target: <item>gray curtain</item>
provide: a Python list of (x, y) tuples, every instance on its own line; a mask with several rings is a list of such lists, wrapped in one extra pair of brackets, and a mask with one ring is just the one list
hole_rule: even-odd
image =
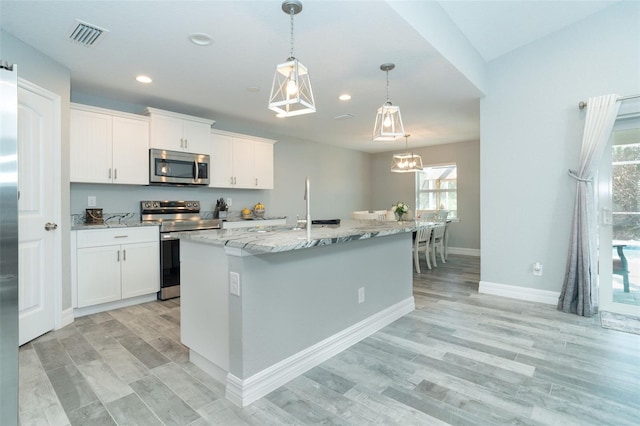
[(619, 105), (616, 95), (607, 95), (588, 99), (583, 138), (578, 170), (569, 170), (569, 175), (576, 180), (576, 195), (566, 272), (557, 308), (565, 312), (575, 313), (582, 316), (590, 316), (597, 312), (598, 300), (597, 277), (597, 230), (593, 178), (600, 163), (618, 113)]

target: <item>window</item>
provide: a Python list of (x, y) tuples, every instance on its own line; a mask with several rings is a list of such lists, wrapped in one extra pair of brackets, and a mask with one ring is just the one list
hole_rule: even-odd
[(440, 210), (449, 210), (448, 218), (457, 218), (457, 167), (455, 163), (449, 164), (424, 167), (423, 172), (416, 172), (416, 202), (417, 210), (435, 211)]

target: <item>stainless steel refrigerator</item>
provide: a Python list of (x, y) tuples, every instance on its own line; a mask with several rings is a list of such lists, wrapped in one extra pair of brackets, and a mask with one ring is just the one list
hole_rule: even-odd
[(0, 60), (0, 425), (17, 425), (18, 421), (18, 201), (17, 178), (18, 174), (17, 147), (17, 66), (7, 64)]

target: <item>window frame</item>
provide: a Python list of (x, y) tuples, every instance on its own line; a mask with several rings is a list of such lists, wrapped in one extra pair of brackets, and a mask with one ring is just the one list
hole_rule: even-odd
[[(457, 177), (458, 169), (457, 162), (453, 161), (451, 162), (447, 162), (434, 164), (424, 165), (423, 170), (435, 168), (454, 167), (456, 168), (456, 176), (455, 183), (456, 181), (455, 189), (440, 189), (440, 188), (425, 190), (421, 190), (420, 183), (420, 174), (425, 172), (415, 172), (415, 208), (416, 212), (423, 209), (419, 209), (420, 204), (421, 194), (436, 194), (437, 205), (440, 205), (440, 194), (445, 193), (454, 193), (456, 197), (456, 210), (449, 210), (450, 212), (454, 212), (455, 216), (449, 216), (449, 219), (453, 221), (459, 221), (458, 190), (458, 184), (459, 178)], [(435, 208), (434, 212), (440, 210)]]

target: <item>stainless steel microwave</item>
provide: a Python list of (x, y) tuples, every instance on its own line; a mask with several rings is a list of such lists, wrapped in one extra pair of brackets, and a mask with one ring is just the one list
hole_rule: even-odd
[(150, 184), (196, 185), (208, 185), (210, 181), (210, 156), (205, 154), (199, 154), (158, 149), (150, 149), (149, 162), (149, 167), (150, 175), (149, 180)]

